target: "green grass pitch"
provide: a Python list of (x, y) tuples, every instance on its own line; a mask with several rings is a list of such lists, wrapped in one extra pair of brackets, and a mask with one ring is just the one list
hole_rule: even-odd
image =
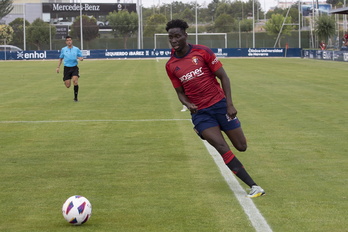
[[(62, 74), (56, 74), (55, 69), (58, 61), (46, 61), (0, 62), (0, 232), (57, 231), (153, 231), (158, 232), (227, 231), (244, 232), (255, 231), (200, 139), (193, 131), (188, 112), (180, 112), (181, 106), (164, 69), (166, 60), (87, 60), (80, 62), (80, 90), (78, 103), (73, 102), (73, 88), (66, 89), (62, 81)], [(256, 182), (266, 190), (267, 195), (253, 200), (273, 231), (285, 232), (302, 231), (347, 231), (348, 225), (347, 214), (348, 146), (348, 65), (343, 62), (277, 58), (221, 59), (231, 79), (234, 102), (245, 133), (248, 139), (248, 150), (244, 153), (235, 152)], [(83, 195), (89, 199), (93, 206), (92, 217), (85, 225), (72, 228), (62, 217), (61, 208), (66, 198), (76, 194)]]

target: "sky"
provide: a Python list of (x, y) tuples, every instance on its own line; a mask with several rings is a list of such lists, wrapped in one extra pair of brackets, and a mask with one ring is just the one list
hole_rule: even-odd
[[(172, 0), (119, 0), (120, 3), (137, 3), (137, 1), (141, 2), (143, 6), (148, 8), (154, 6), (165, 4), (169, 4), (174, 1)], [(268, 11), (271, 7), (273, 7), (277, 5), (278, 0), (259, 0), (261, 6), (264, 11)], [(83, 4), (84, 3), (116, 3), (119, 1), (117, 0), (81, 0)], [(212, 0), (197, 0), (197, 3), (203, 6), (207, 6), (208, 4), (212, 2)], [(176, 1), (180, 1), (184, 3), (191, 3), (196, 1), (194, 0), (174, 0)], [(75, 0), (75, 2), (79, 2), (79, 0)]]

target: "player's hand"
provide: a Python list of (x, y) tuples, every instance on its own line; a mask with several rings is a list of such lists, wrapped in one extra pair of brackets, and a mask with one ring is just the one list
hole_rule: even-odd
[(232, 119), (234, 119), (236, 117), (237, 113), (237, 111), (233, 105), (231, 105), (227, 107), (227, 115)]
[(198, 109), (198, 107), (194, 104), (190, 103), (192, 104), (188, 104), (187, 107), (190, 111), (193, 115), (194, 114), (197, 113)]
[(61, 68), (56, 68), (56, 72), (59, 73), (60, 69)]

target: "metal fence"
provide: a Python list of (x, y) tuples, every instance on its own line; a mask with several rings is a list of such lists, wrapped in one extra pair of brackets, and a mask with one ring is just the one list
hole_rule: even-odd
[[(137, 35), (132, 35), (127, 38), (117, 37), (115, 38), (111, 31), (109, 32), (101, 32), (98, 37), (89, 41), (85, 40), (83, 42), (83, 49), (138, 49), (138, 39)], [(10, 42), (9, 44), (17, 46), (21, 48), (26, 48), (26, 50), (59, 50), (65, 46), (65, 42), (64, 37), (57, 38), (56, 36), (50, 36), (49, 41), (43, 42), (41, 41), (39, 46), (30, 41), (30, 39), (26, 38), (26, 45), (25, 47), (23, 41), (15, 42)], [(235, 32), (233, 33), (227, 33), (227, 48), (250, 48), (253, 44), (253, 32), (243, 32), (241, 33)], [(298, 33), (299, 32), (295, 31), (289, 36), (284, 36), (281, 40), (281, 47), (286, 47), (286, 43), (289, 48), (299, 48), (299, 43), (301, 44), (301, 48), (308, 48), (310, 43), (310, 32), (306, 31), (301, 32), (301, 38)], [(211, 48), (225, 48), (225, 39), (223, 36), (205, 35), (198, 35), (198, 44), (206, 45)], [(255, 48), (273, 48), (277, 37), (269, 35), (265, 32), (257, 32), (255, 35)], [(143, 37), (142, 44), (143, 49), (151, 49), (155, 48), (162, 49), (169, 49), (168, 37), (164, 36), (158, 37), (156, 47), (154, 43), (154, 37)], [(194, 44), (196, 43), (196, 36), (189, 35), (188, 42)], [(81, 48), (80, 38), (73, 38), (74, 45)], [(27, 31), (27, 37), (30, 35)]]

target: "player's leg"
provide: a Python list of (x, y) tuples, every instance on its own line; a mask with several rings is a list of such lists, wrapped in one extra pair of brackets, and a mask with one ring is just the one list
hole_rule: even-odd
[(242, 164), (233, 153), (230, 149), (230, 148), (223, 136), (218, 125), (217, 127), (212, 127), (208, 128), (201, 132), (203, 138), (207, 140), (221, 155), (225, 163), (234, 174), (238, 177), (246, 184), (250, 187), (251, 187), (256, 184), (244, 168)]
[(65, 66), (64, 65), (64, 70), (63, 81), (66, 87), (66, 88), (70, 88), (71, 84), (71, 79), (72, 77), (70, 72), (70, 68)]
[(233, 145), (238, 151), (242, 152), (246, 151), (247, 147), (247, 142), (242, 129), (239, 125), (239, 127), (231, 130), (225, 131), (225, 135), (226, 134)]
[(78, 101), (78, 93), (79, 89), (78, 80), (78, 76), (74, 75), (72, 78), (74, 87), (74, 101)]
[(227, 115), (227, 109), (226, 102), (224, 99), (215, 105), (217, 106), (216, 110), (213, 112), (215, 118), (218, 122), (219, 127), (220, 126), (221, 130), (225, 132), (229, 139), (232, 143), (235, 148), (239, 151), (245, 151), (247, 148), (246, 138), (245, 138), (239, 119), (236, 117), (232, 119)]
[[(232, 143), (234, 147), (240, 151), (245, 151), (247, 148), (247, 143), (240, 123), (237, 117), (232, 120), (227, 118), (226, 122), (224, 117), (219, 117), (219, 121), (223, 124), (223, 128), (225, 133), (228, 137)], [(251, 188), (251, 192), (247, 196), (252, 198), (261, 196), (265, 194), (265, 191), (261, 187), (256, 184), (245, 169), (241, 162), (235, 157), (230, 160), (230, 162), (226, 164), (234, 174), (238, 177)], [(223, 157), (227, 155), (225, 154)]]
[(76, 66), (71, 68), (73, 84), (74, 86), (74, 101), (77, 102), (78, 100), (79, 85), (78, 84), (79, 74), (79, 70), (78, 66)]
[(64, 80), (64, 85), (65, 83), (66, 88), (70, 88), (71, 84), (71, 79), (66, 79), (68, 80)]
[[(246, 184), (253, 189), (248, 196), (251, 197), (255, 197), (263, 195), (264, 193), (263, 189), (256, 185), (256, 184), (244, 168), (242, 164), (233, 153), (230, 148), (223, 136), (221, 131), (221, 127), (216, 120), (216, 119), (220, 117), (211, 117), (211, 115), (200, 112), (192, 115), (192, 121), (195, 126), (195, 130), (198, 134), (215, 148), (219, 153), (222, 157), (225, 163), (232, 172)], [(240, 128), (240, 123), (237, 117), (234, 121), (228, 120), (229, 125), (224, 127), (228, 129), (226, 131), (235, 130)], [(244, 144), (242, 139), (240, 139), (240, 146)], [(225, 115), (218, 120), (222, 121), (222, 118), (226, 119)], [(242, 149), (242, 147), (239, 148)]]
[(211, 127), (204, 130), (200, 133), (205, 140), (210, 144), (222, 155), (231, 150), (230, 149), (230, 148), (223, 136), (222, 134), (219, 126), (213, 126), (215, 127)]

